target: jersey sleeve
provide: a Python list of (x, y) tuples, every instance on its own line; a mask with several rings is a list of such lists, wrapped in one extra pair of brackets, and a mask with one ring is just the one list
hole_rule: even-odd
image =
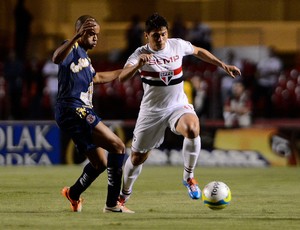
[(133, 65), (137, 64), (139, 59), (139, 56), (141, 53), (138, 48), (136, 51), (135, 49), (135, 52), (130, 55), (126, 62), (124, 66), (129, 65), (127, 64)]
[(177, 40), (180, 45), (180, 46), (183, 56), (192, 55), (194, 51), (194, 48), (192, 44), (188, 41), (181, 39), (178, 38)]
[[(71, 64), (72, 61), (74, 56), (75, 56), (75, 52), (77, 52), (76, 45), (73, 45), (71, 49), (65, 58), (62, 62), (61, 64), (66, 65), (64, 66), (69, 66), (67, 65)], [(65, 40), (62, 44), (66, 43), (68, 40)]]

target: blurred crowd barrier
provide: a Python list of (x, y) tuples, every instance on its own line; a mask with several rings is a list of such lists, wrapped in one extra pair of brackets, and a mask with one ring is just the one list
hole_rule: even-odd
[[(266, 123), (262, 121), (257, 122), (253, 127), (241, 129), (225, 129), (220, 121), (215, 121), (208, 123), (202, 125), (202, 132), (201, 136), (202, 144), (202, 149), (198, 161), (198, 166), (213, 167), (261, 167), (284, 166), (300, 166), (300, 128), (299, 121), (292, 122), (280, 120)], [(29, 166), (40, 165), (75, 164), (80, 164), (85, 163), (86, 159), (78, 155), (72, 140), (63, 134), (56, 125), (54, 121), (2, 121), (0, 124), (0, 166), (13, 165), (25, 165)], [(181, 148), (183, 140), (181, 136), (177, 136), (167, 129), (164, 141), (160, 148), (152, 150), (149, 159), (146, 164), (157, 165), (182, 165), (182, 157)], [(102, 121), (111, 128), (123, 141), (126, 145), (128, 155), (130, 152), (130, 147), (135, 121), (107, 120)]]

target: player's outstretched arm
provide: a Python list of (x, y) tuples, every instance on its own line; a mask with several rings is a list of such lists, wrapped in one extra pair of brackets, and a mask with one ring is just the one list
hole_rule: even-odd
[(228, 65), (224, 63), (211, 53), (208, 51), (202, 48), (194, 46), (194, 56), (206, 62), (217, 66), (220, 67), (226, 71), (230, 76), (234, 78), (238, 75), (241, 75), (241, 73), (240, 69), (235, 66), (231, 65)]
[(123, 82), (129, 79), (135, 75), (135, 74), (138, 70), (140, 68), (144, 65), (151, 59), (153, 55), (151, 54), (142, 54), (139, 56), (138, 63), (134, 65), (130, 64), (127, 64), (123, 69), (119, 77), (120, 82)]
[(139, 68), (138, 64), (134, 65), (129, 64), (125, 66), (121, 72), (119, 76), (119, 81), (122, 82), (123, 82), (133, 77), (140, 67)]
[(94, 78), (93, 79), (93, 83), (96, 84), (106, 83), (114, 80), (119, 76), (122, 70), (123, 69), (119, 69), (117, 70), (101, 72), (97, 72)]

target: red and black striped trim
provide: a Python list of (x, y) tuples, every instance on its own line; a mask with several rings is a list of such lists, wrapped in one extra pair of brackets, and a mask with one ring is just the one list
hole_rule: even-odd
[[(160, 77), (160, 73), (162, 72), (155, 72), (145, 71), (141, 71), (140, 75), (143, 77), (148, 77), (146, 76), (158, 78)], [(173, 74), (176, 75), (180, 74), (182, 71), (182, 67), (180, 67), (178, 68), (174, 70), (173, 69)], [(172, 71), (171, 69), (170, 71)], [(167, 70), (166, 72), (168, 72)]]
[(170, 81), (168, 85), (167, 85), (162, 81), (157, 81), (149, 80), (145, 78), (143, 78), (141, 79), (143, 83), (153, 86), (164, 86), (175, 85), (181, 83), (183, 80), (183, 76), (181, 77)]

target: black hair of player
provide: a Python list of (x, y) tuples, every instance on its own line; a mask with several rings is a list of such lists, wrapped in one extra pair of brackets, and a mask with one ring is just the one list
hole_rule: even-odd
[(168, 30), (168, 23), (166, 19), (162, 16), (157, 13), (155, 13), (149, 17), (146, 21), (145, 26), (145, 31), (146, 33), (150, 33), (152, 30), (156, 30), (161, 28), (162, 27), (166, 27)]
[(76, 20), (75, 25), (75, 30), (78, 31), (82, 24), (88, 19), (93, 19), (97, 22), (95, 18), (89, 15), (83, 15), (81, 16)]

